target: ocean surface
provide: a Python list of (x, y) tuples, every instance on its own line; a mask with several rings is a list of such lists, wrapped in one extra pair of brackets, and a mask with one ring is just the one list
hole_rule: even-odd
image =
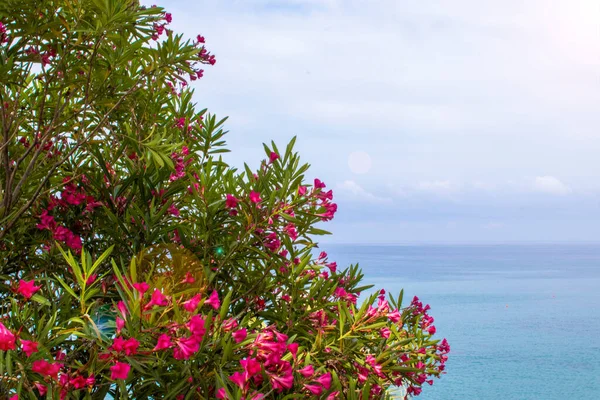
[(390, 246), (321, 244), (319, 249), (327, 251), (330, 260), (338, 262), (338, 268), (357, 262), (365, 274), (365, 281), (394, 294), (405, 288), (405, 303), (417, 294), (424, 304), (430, 304), (439, 338), (446, 337), (451, 347), (446, 374), (431, 387), (427, 385), (418, 399), (427, 400), (479, 399), (526, 400), (600, 400), (600, 245), (448, 245)]

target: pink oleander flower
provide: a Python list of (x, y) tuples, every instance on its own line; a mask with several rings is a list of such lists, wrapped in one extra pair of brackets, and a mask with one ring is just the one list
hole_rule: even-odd
[(336, 262), (326, 263), (326, 267), (330, 269), (330, 271), (332, 274), (336, 273), (337, 269), (337, 264)]
[(96, 280), (98, 276), (97, 274), (91, 274), (86, 280), (86, 285), (88, 286), (93, 284)]
[(171, 204), (168, 209), (168, 211), (171, 215), (176, 216), (180, 216), (180, 212), (178, 208), (173, 204)]
[(217, 390), (215, 394), (216, 399), (229, 399), (229, 398), (225, 389), (226, 388), (221, 388)]
[(200, 345), (200, 341), (199, 337), (195, 336), (191, 336), (187, 338), (181, 338), (176, 342), (176, 346), (173, 353), (173, 358), (180, 360), (186, 360), (190, 358), (194, 353), (198, 352)]
[(21, 339), (21, 344), (23, 352), (29, 357), (34, 353), (38, 352), (38, 343), (34, 341), (30, 341)]
[(314, 185), (315, 189), (321, 189), (326, 187), (325, 183), (324, 183), (318, 179), (315, 179), (314, 181)]
[(230, 194), (227, 194), (226, 198), (226, 202), (225, 204), (227, 208), (237, 208), (239, 200), (234, 196)]
[(296, 371), (307, 378), (312, 377), (314, 374), (315, 373), (314, 368), (312, 365), (308, 365), (303, 368)]
[(232, 333), (232, 336), (233, 338), (236, 343), (240, 343), (244, 341), (246, 339), (247, 335), (247, 330), (248, 329), (244, 328)]
[(240, 372), (236, 372), (229, 376), (229, 379), (241, 389), (243, 389), (246, 384), (246, 379), (244, 378), (244, 374)]
[(25, 297), (26, 299), (30, 299), (32, 297), (34, 293), (41, 289), (41, 286), (35, 286), (34, 281), (35, 280), (26, 281), (24, 280), (20, 280), (19, 283), (18, 287), (17, 292), (18, 293)]
[(297, 343), (292, 343), (288, 345), (287, 348), (290, 352), (291, 353), (294, 360), (296, 360), (298, 348), (299, 348), (299, 344)]
[(294, 241), (298, 238), (298, 234), (295, 225), (291, 223), (289, 223), (284, 229), (284, 230), (288, 235), (292, 241)]
[(167, 24), (170, 24), (172, 21), (172, 14), (170, 13), (166, 13), (165, 16), (165, 20)]
[(195, 282), (195, 279), (192, 274), (188, 271), (185, 276), (184, 279), (180, 282), (183, 284), (191, 284)]
[(304, 384), (304, 387), (308, 390), (314, 395), (316, 396), (320, 396), (321, 395), (323, 391), (323, 387), (319, 385), (309, 384)]
[(392, 322), (395, 323), (396, 323), (400, 322), (401, 318), (401, 314), (400, 314), (398, 309), (395, 310), (387, 314), (388, 319)]
[(171, 341), (171, 337), (169, 335), (165, 334), (161, 334), (158, 339), (157, 344), (153, 350), (155, 351), (167, 349), (171, 347), (173, 345)]
[(123, 301), (119, 301), (117, 304), (117, 308), (123, 317), (125, 319), (128, 313), (127, 308), (124, 302)]
[[(293, 376), (291, 367), (287, 368), (284, 367), (280, 374), (272, 374), (268, 373), (269, 378), (271, 382), (272, 387), (278, 392), (280, 392), (286, 389), (290, 389), (293, 385)], [(289, 363), (282, 361), (281, 363), (284, 365), (289, 366)]]
[(195, 311), (197, 308), (201, 300), (201, 294), (197, 294), (182, 304), (182, 307), (187, 311), (191, 313)]
[(125, 327), (125, 320), (119, 317), (116, 317), (115, 322), (117, 333), (118, 334), (120, 334), (122, 329)]
[(255, 191), (251, 191), (250, 196), (249, 194), (250, 201), (254, 203), (258, 203), (262, 201), (262, 200), (259, 193)]
[(323, 386), (326, 390), (329, 390), (331, 386), (332, 377), (330, 372), (323, 374), (316, 379), (314, 380)]
[(8, 399), (10, 400), (18, 400), (18, 394), (17, 394), (13, 395), (13, 396)]
[(222, 329), (226, 332), (232, 331), (233, 329), (237, 328), (238, 324), (237, 320), (234, 318), (230, 318), (226, 320), (224, 320), (222, 325)]
[(149, 284), (145, 282), (141, 282), (139, 283), (134, 283), (132, 286), (137, 290), (140, 295), (140, 296), (144, 296), (144, 295), (149, 289)]
[(220, 301), (218, 295), (219, 294), (215, 291), (213, 291), (211, 295), (209, 297), (205, 302), (204, 304), (206, 304), (210, 305), (216, 310), (218, 310), (220, 307)]
[(48, 210), (43, 210), (41, 216), (40, 214), (40, 218), (41, 222), (35, 226), (41, 230), (47, 229), (52, 231), (56, 229), (56, 223), (53, 216), (52, 216), (48, 214)]
[(179, 117), (181, 118), (177, 118), (176, 121), (175, 126), (180, 129), (184, 128), (186, 123), (186, 118), (184, 117)]
[(390, 337), (391, 333), (390, 329), (386, 327), (385, 327), (380, 330), (381, 337), (388, 339)]
[(299, 186), (298, 191), (298, 195), (300, 196), (304, 196), (306, 194), (307, 188), (303, 186)]
[(43, 359), (41, 360), (37, 360), (32, 363), (32, 369), (31, 367), (32, 372), (38, 373), (46, 377), (50, 377), (54, 379), (58, 379), (58, 374), (63, 365), (64, 364), (58, 363), (50, 363)]
[(248, 358), (246, 359), (240, 360), (240, 364), (244, 370), (244, 376), (245, 380), (248, 380), (261, 372), (262, 368), (260, 362), (253, 358)]
[(153, 293), (152, 294), (151, 301), (143, 308), (147, 310), (152, 308), (152, 307), (156, 305), (156, 306), (163, 307), (168, 305), (168, 301), (166, 297), (159, 289), (155, 289)]
[(140, 344), (138, 340), (134, 338), (130, 338), (125, 341), (123, 348), (125, 355), (134, 355), (136, 354)]
[(200, 315), (195, 315), (190, 318), (190, 320), (186, 325), (192, 334), (193, 335), (202, 338), (206, 332), (205, 321)]
[(15, 350), (16, 346), (16, 338), (14, 334), (0, 322), (0, 350), (4, 351), (11, 350)]
[(281, 157), (276, 153), (275, 152), (271, 152), (269, 158), (269, 163), (271, 163), (271, 164), (275, 161)]
[(126, 380), (128, 376), (131, 366), (128, 364), (121, 362), (117, 362), (116, 364), (110, 367), (111, 375), (111, 379), (114, 380), (120, 379), (122, 380)]
[(201, 35), (197, 35), (197, 42), (200, 43), (205, 43), (205, 38)]
[(39, 382), (34, 382), (34, 385), (38, 391), (40, 395), (41, 396), (45, 396), (47, 392), (48, 388), (44, 385)]

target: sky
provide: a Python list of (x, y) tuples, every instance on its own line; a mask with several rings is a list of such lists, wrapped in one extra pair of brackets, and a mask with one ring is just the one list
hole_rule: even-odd
[(258, 166), (264, 155), (261, 143), (273, 140), (282, 148), (295, 135), (302, 160), (311, 164), (307, 178), (319, 177), (332, 189), (339, 210), (335, 220), (321, 226), (334, 234), (320, 241), (338, 243), (490, 243), (600, 241), (600, 3), (596, 0), (457, 0), (447, 1), (369, 0), (245, 0), (241, 1), (155, 0), (173, 14), (172, 29), (192, 38), (199, 34), (205, 35), (207, 48), (218, 58), (215, 67), (206, 68), (205, 77), (194, 85), (198, 106), (229, 119), (227, 141), (232, 152), (225, 158), (234, 166)]

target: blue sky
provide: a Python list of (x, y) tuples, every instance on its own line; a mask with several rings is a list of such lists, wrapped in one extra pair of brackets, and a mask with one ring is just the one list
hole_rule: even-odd
[(600, 241), (600, 4), (595, 0), (553, 1), (549, 0), (357, 1), (315, 0), (173, 1), (158, 2), (173, 14), (172, 28), (193, 37), (200, 33), (206, 37), (208, 49), (217, 56), (217, 63), (195, 87), (197, 104), (221, 116), (229, 116), (229, 163), (257, 165), (263, 155), (261, 143), (273, 140), (283, 145), (295, 134), (302, 158), (311, 164), (310, 176), (325, 180), (340, 208), (336, 219), (324, 226), (335, 234), (323, 241), (353, 243), (475, 243), (529, 241)]

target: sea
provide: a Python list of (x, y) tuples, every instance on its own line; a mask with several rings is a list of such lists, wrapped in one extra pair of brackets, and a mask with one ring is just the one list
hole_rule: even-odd
[(417, 295), (425, 305), (429, 303), (439, 339), (446, 337), (451, 347), (445, 374), (430, 387), (426, 385), (418, 400), (600, 400), (600, 244), (446, 245), (363, 245), (321, 244), (320, 249), (329, 253), (329, 260), (338, 262), (338, 268), (358, 263), (365, 275), (365, 282), (376, 285), (372, 290), (384, 288), (387, 292), (397, 294), (403, 288), (405, 303)]

